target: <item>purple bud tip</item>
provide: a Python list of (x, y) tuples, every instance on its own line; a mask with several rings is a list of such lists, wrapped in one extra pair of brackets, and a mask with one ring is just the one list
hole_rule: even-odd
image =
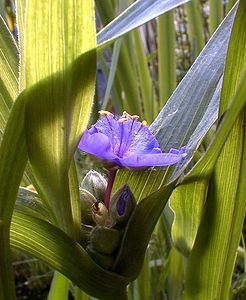
[(126, 185), (122, 193), (119, 198), (119, 200), (117, 206), (117, 211), (119, 215), (120, 216), (124, 215), (127, 201), (131, 198), (129, 198), (130, 192), (129, 187)]

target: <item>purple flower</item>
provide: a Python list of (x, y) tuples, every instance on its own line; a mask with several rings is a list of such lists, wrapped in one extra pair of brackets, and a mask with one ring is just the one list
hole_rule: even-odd
[(155, 138), (146, 125), (146, 121), (141, 122), (137, 121), (138, 116), (132, 116), (125, 112), (121, 117), (115, 117), (111, 112), (101, 111), (102, 116), (90, 129), (85, 131), (80, 141), (78, 148), (83, 151), (99, 158), (106, 162), (121, 168), (125, 167), (133, 169), (152, 167), (168, 166), (178, 163), (182, 158), (186, 156), (186, 148), (182, 147), (180, 150), (170, 149), (169, 153), (162, 153), (157, 140)]

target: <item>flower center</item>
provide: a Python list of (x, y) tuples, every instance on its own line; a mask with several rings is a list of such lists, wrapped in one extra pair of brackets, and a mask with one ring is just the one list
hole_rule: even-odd
[[(109, 134), (111, 134), (111, 146), (113, 151), (118, 157), (123, 158), (125, 155), (136, 135), (138, 135), (142, 128), (147, 125), (147, 123), (144, 119), (141, 123), (137, 121), (140, 117), (137, 115), (131, 115), (125, 111), (123, 112), (122, 116), (118, 119), (118, 123), (119, 129), (118, 133), (115, 132), (115, 129), (113, 124), (111, 118), (114, 118), (116, 120), (114, 115), (110, 112), (106, 111), (99, 111), (100, 114), (106, 117), (110, 130)], [(136, 121), (139, 125), (139, 129), (136, 124), (135, 126)]]

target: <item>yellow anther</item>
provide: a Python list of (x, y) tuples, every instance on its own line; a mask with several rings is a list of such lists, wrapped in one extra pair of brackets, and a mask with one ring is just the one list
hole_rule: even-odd
[(104, 116), (105, 115), (109, 116), (114, 117), (114, 113), (113, 115), (112, 113), (108, 111), (100, 110), (98, 113)]
[(33, 185), (31, 184), (27, 186), (26, 189), (27, 189), (33, 192), (37, 192)]
[(147, 125), (147, 123), (144, 119), (141, 123), (141, 127), (142, 125), (143, 127)]
[(122, 118), (118, 120), (119, 123), (123, 123), (127, 121), (128, 120), (130, 119), (127, 118)]
[(123, 111), (123, 116), (128, 117), (126, 118), (130, 118), (131, 115), (129, 114), (125, 111)]
[(137, 115), (131, 115), (125, 111), (123, 112), (123, 116), (124, 116), (128, 119), (136, 120), (140, 117)]

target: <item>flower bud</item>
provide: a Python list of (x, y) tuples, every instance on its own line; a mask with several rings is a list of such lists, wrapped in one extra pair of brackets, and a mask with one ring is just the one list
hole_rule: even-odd
[(92, 205), (91, 210), (92, 208), (92, 218), (97, 225), (108, 227), (110, 228), (114, 226), (115, 222), (114, 216), (109, 212), (104, 203), (100, 202), (101, 201), (97, 201)]
[(94, 222), (93, 218), (92, 217), (92, 205), (96, 203), (96, 199), (95, 198), (91, 193), (86, 190), (82, 189), (80, 189), (80, 195), (81, 211), (81, 215), (82, 223), (85, 224), (93, 224)]
[(99, 173), (95, 171), (89, 171), (84, 178), (80, 185), (80, 189), (81, 188), (88, 191), (89, 192), (97, 199), (95, 200), (103, 201), (105, 196), (105, 193), (107, 185), (107, 180)]
[(136, 206), (136, 201), (128, 185), (126, 184), (116, 192), (113, 196), (110, 203), (110, 209), (114, 215), (115, 217), (116, 222), (116, 226), (121, 228), (125, 226), (129, 219), (133, 211)]
[(111, 254), (119, 247), (120, 241), (120, 233), (118, 230), (110, 228), (99, 226), (95, 226), (92, 230), (90, 234), (90, 246), (95, 250), (101, 253), (106, 254)]

